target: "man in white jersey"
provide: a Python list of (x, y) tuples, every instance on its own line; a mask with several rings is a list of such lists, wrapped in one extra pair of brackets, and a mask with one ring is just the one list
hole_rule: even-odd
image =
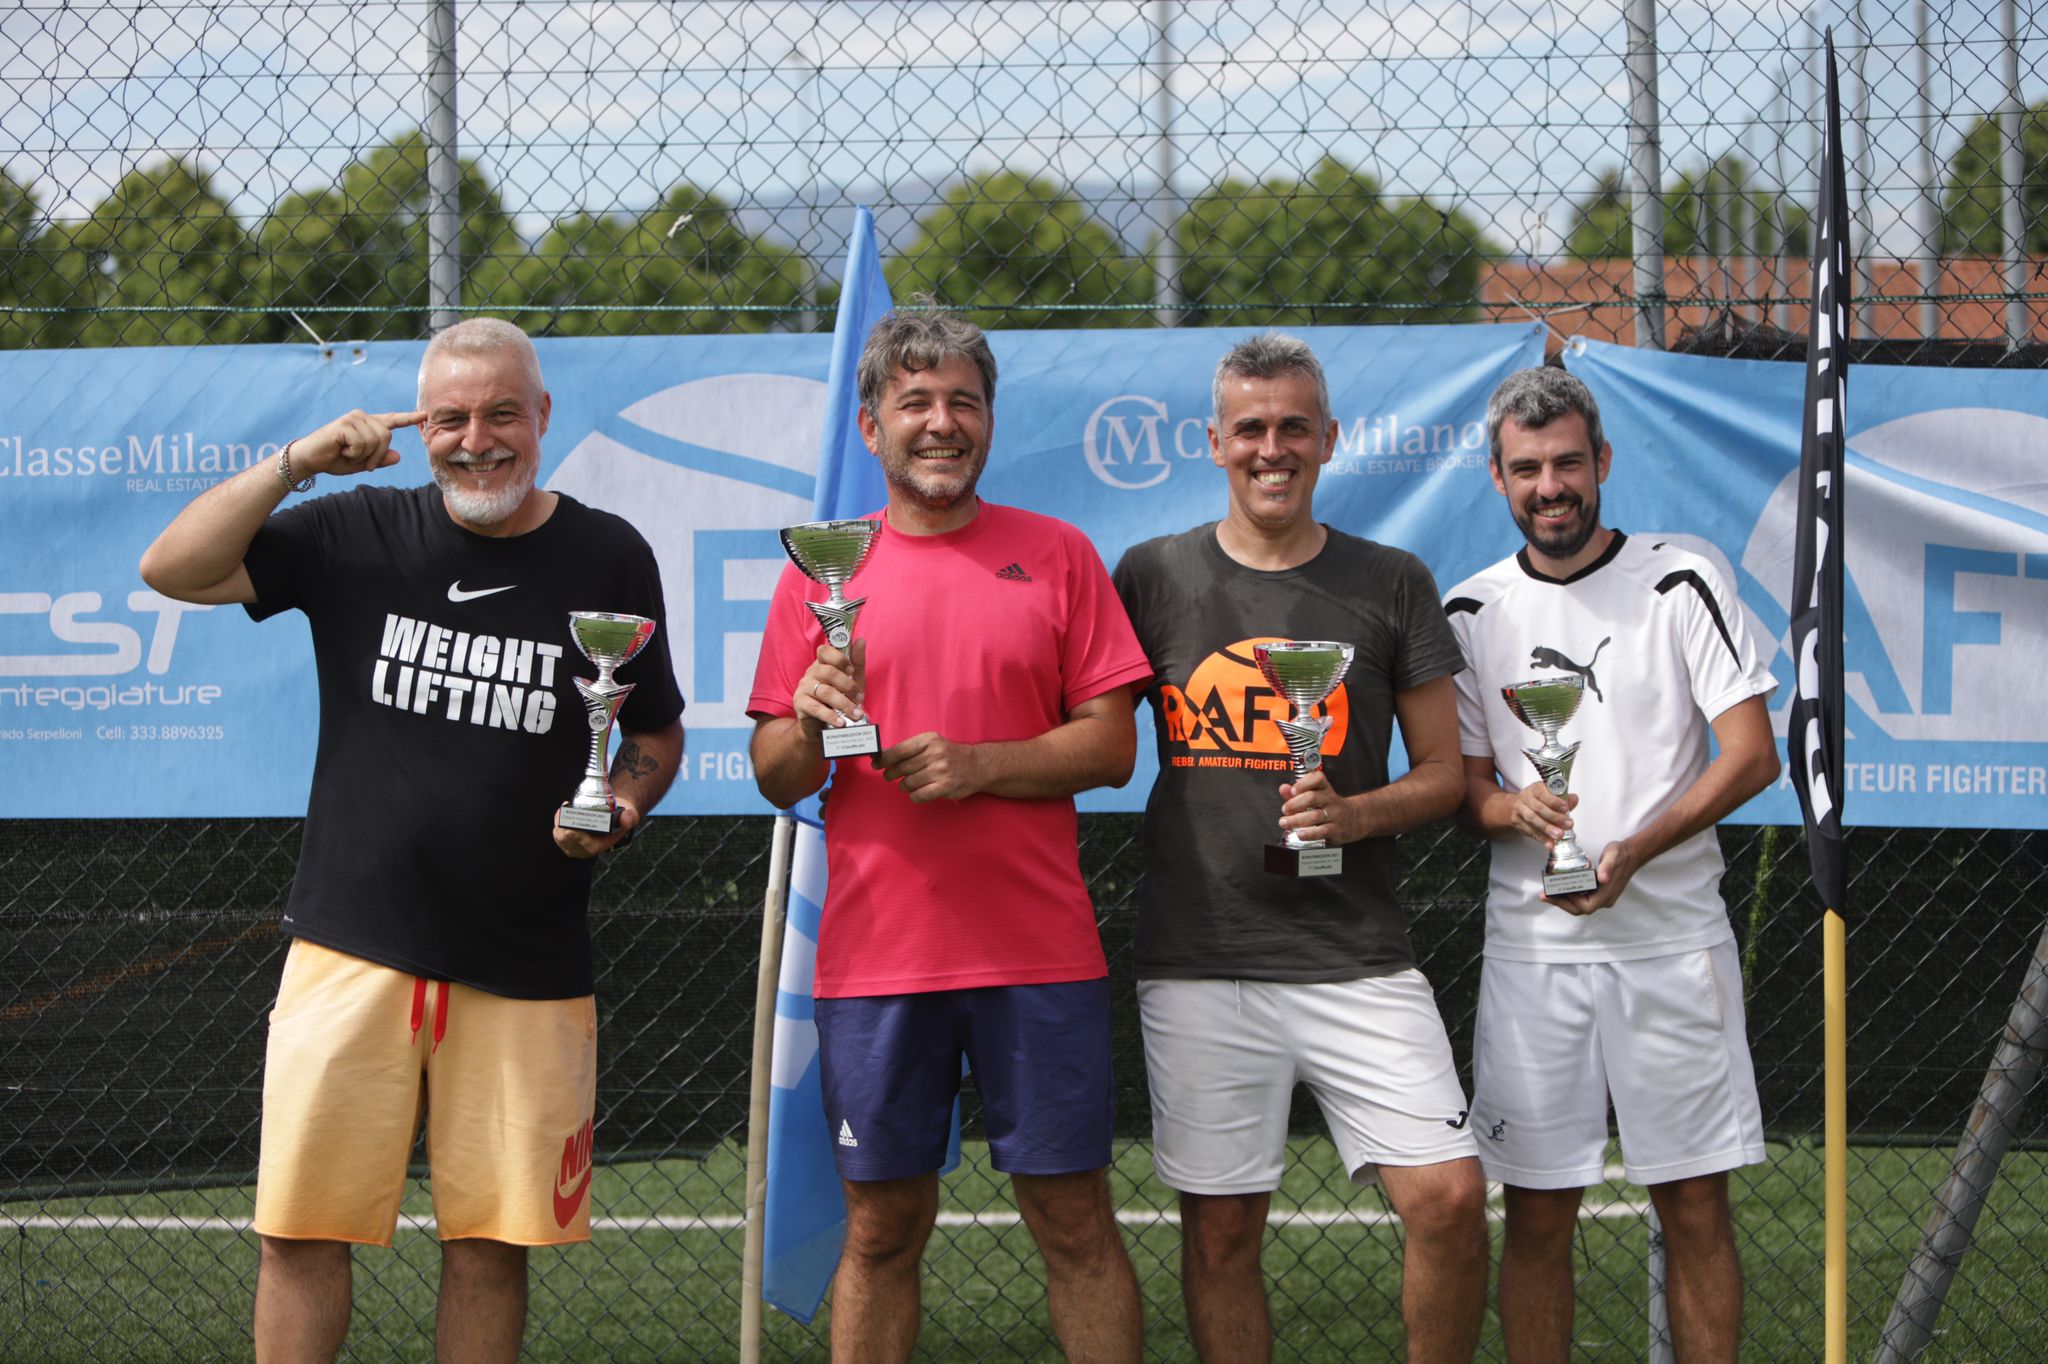
[[(1713, 826), (1777, 777), (1780, 765), (1765, 706), (1773, 687), (1721, 572), (1711, 561), (1649, 536), (1630, 537), (1600, 524), (1600, 491), (1613, 461), (1591, 392), (1562, 369), (1535, 368), (1509, 375), (1488, 403), (1492, 475), (1527, 543), (1516, 554), (1450, 589), (1444, 605), (1470, 666), (1456, 677), (1467, 792), (1462, 818), (1493, 840), (1471, 1121), (1487, 1174), (1506, 1186), (1507, 1227), (1498, 1302), (1511, 1364), (1563, 1364), (1570, 1354), (1573, 1312), (1572, 1238), (1583, 1187), (1601, 1180), (1612, 1100), (1628, 1179), (1647, 1185), (1667, 1238), (1669, 1319), (1680, 1364), (1736, 1360), (1741, 1318), (1741, 1271), (1733, 1234), (1727, 1171), (1764, 1158), (1760, 1110), (1744, 1029), (1739, 961), (1718, 885), (1723, 866)], [(1523, 752), (1540, 741), (1505, 705), (1502, 687), (1564, 673), (1584, 679), (1583, 701), (1560, 740), (1580, 743), (1567, 797), (1552, 796)], [(1550, 846), (1570, 829), (1596, 867), (1595, 889), (1546, 898), (1541, 881)]]

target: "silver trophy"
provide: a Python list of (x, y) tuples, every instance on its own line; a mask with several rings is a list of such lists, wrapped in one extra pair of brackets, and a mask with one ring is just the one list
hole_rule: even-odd
[[(806, 523), (784, 529), (779, 533), (787, 555), (805, 575), (829, 589), (827, 601), (806, 603), (834, 648), (849, 649), (854, 625), (865, 598), (848, 601), (841, 590), (864, 564), (882, 529), (879, 519), (848, 519)], [(876, 754), (881, 751), (878, 730), (871, 720), (864, 719), (825, 729), (822, 740), (824, 756), (829, 759)]]
[[(1321, 744), (1331, 722), (1328, 716), (1314, 716), (1311, 712), (1336, 690), (1352, 663), (1355, 650), (1352, 644), (1327, 641), (1279, 641), (1254, 645), (1254, 661), (1269, 685), (1290, 702), (1292, 717), (1277, 722), (1292, 754), (1296, 780), (1321, 766)], [(1342, 849), (1317, 840), (1303, 840), (1291, 829), (1283, 842), (1265, 845), (1265, 870), (1275, 874), (1300, 877), (1337, 875), (1342, 871)]]
[(606, 764), (611, 730), (619, 709), (635, 684), (615, 682), (613, 673), (637, 655), (653, 635), (657, 626), (650, 618), (605, 612), (581, 611), (569, 613), (570, 632), (579, 651), (599, 670), (597, 680), (573, 679), (586, 708), (592, 744), (584, 776), (557, 816), (561, 827), (608, 835), (617, 828), (617, 802), (608, 781)]
[[(1543, 742), (1538, 748), (1521, 750), (1535, 767), (1547, 790), (1556, 797), (1566, 798), (1572, 766), (1580, 744), (1559, 745), (1557, 732), (1571, 719), (1583, 700), (1585, 682), (1582, 676), (1572, 675), (1529, 680), (1503, 687), (1501, 693), (1512, 714), (1525, 725), (1537, 731)], [(1577, 843), (1574, 832), (1568, 829), (1552, 846), (1542, 879), (1544, 896), (1576, 894), (1595, 890), (1599, 881), (1591, 861)]]

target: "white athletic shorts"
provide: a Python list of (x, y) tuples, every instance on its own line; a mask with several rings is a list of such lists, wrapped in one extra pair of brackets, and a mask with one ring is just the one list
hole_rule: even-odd
[(1765, 1152), (1756, 1082), (1745, 1033), (1739, 960), (1733, 941), (1719, 946), (1648, 959), (1609, 963), (1538, 963), (1484, 959), (1474, 1052), (1472, 1129), (1489, 1179), (1532, 1190), (1580, 1188), (1602, 1182), (1611, 1098), (1628, 1180), (1644, 1186), (1715, 1173), (1764, 1160)]
[(1155, 1166), (1160, 1180), (1179, 1192), (1218, 1195), (1270, 1192), (1279, 1186), (1284, 1168), (1291, 1095), (1297, 1080), (1309, 1084), (1354, 1183), (1373, 1184), (1379, 1166), (1420, 1166), (1475, 1155), (1464, 1093), (1431, 988), (1421, 971), (1411, 968), (1397, 974), (1329, 984), (1167, 979), (1141, 980), (1137, 985), (1153, 1114)]

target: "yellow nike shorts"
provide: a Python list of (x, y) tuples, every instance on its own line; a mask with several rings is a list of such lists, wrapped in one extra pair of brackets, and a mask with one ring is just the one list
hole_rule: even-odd
[(290, 946), (268, 1033), (255, 1230), (265, 1236), (390, 1245), (396, 1228), (410, 1154), (424, 1115), (434, 1212), (440, 1239), (481, 1238), (524, 1246), (588, 1241), (596, 1067), (594, 998), (527, 1000), (496, 996), (461, 984), (428, 980), (297, 939)]

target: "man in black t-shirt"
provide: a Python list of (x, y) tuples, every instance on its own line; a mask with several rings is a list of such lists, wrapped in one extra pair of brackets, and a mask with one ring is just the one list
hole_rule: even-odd
[[(1269, 1203), (1283, 1173), (1291, 1091), (1299, 1079), (1312, 1086), (1354, 1181), (1379, 1181), (1406, 1228), (1403, 1304), (1410, 1360), (1468, 1360), (1476, 1346), (1488, 1270), (1483, 1191), (1464, 1096), (1430, 987), (1417, 968), (1396, 894), (1395, 835), (1451, 814), (1464, 794), (1452, 677), (1463, 665), (1428, 570), (1413, 555), (1329, 529), (1313, 519), (1312, 489), (1337, 437), (1321, 365), (1302, 341), (1272, 333), (1239, 343), (1217, 367), (1211, 457), (1228, 475), (1229, 507), (1223, 520), (1132, 547), (1113, 576), (1154, 672), (1148, 690), (1161, 768), (1147, 806), (1135, 958), (1160, 1177), (1181, 1194), (1184, 1293), (1197, 1350), (1205, 1361), (1268, 1359), (1271, 1330), (1258, 1256)], [(1274, 639), (1331, 639), (1356, 647), (1348, 676), (1317, 712), (1330, 718), (1320, 769), (1296, 781), (1278, 722), (1289, 713), (1255, 668), (1253, 646)], [(1260, 846), (1287, 830), (1343, 848), (1340, 875), (1293, 878), (1266, 874)], [(1397, 719), (1411, 770), (1389, 784), (1387, 755)]]
[[(661, 584), (651, 550), (628, 523), (534, 484), (551, 405), (530, 340), (509, 322), (473, 318), (437, 335), (421, 361), (418, 411), (339, 417), (195, 499), (145, 553), (141, 575), (158, 592), (193, 603), (242, 603), (256, 620), (296, 607), (310, 622), (320, 689), (319, 742), (301, 856), (283, 926), (293, 938), (270, 1027), (255, 1227), (263, 1245), (254, 1319), (258, 1359), (333, 1359), (348, 1329), (352, 1243), (391, 1244), (410, 1151), (425, 1111), (436, 1221), (444, 1256), (437, 1338), (442, 1358), (515, 1359), (523, 1336), (527, 1246), (587, 1240), (596, 1070), (591, 950), (585, 918), (593, 857), (629, 838), (672, 781), (682, 753), (681, 697), (660, 638), (617, 674), (635, 687), (618, 715), (621, 742), (610, 772), (621, 815), (616, 832), (596, 836), (554, 823), (588, 759), (590, 724), (572, 677), (586, 668), (567, 631), (568, 611), (598, 610), (663, 619)], [(361, 488), (271, 513), (321, 472), (344, 477), (397, 462), (393, 433), (419, 425), (434, 482), (416, 489)]]

